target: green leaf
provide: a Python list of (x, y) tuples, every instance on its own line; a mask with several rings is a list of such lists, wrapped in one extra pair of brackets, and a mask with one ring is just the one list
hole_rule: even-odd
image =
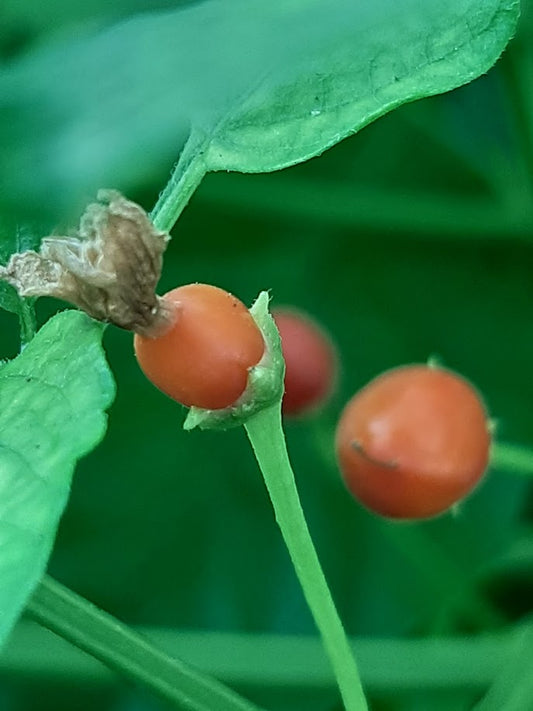
[(102, 327), (80, 312), (68, 311), (59, 314), (47, 322), (20, 355), (0, 368), (0, 643), (4, 640), (45, 570), (61, 515), (68, 499), (70, 484), (76, 461), (91, 450), (101, 440), (106, 428), (105, 409), (111, 404), (114, 393), (114, 384), (101, 347)]
[(209, 168), (261, 172), (279, 169), (315, 156), (390, 110), (408, 101), (450, 90), (470, 81), (488, 70), (500, 55), (515, 28), (519, 7), (516, 1), (457, 0), (452, 2), (421, 2), (417, 0), (359, 2), (336, 0), (333, 4), (314, 1), (293, 3), (287, 11), (270, 6), (264, 19), (271, 35), (268, 60), (247, 93), (225, 113), (221, 112), (213, 129), (207, 161)]
[(194, 146), (207, 170), (272, 171), (310, 158), (402, 103), (452, 89), (486, 72), (498, 58), (515, 29), (519, 8), (518, 0), (386, 0), (330, 0), (277, 0), (261, 3), (244, 0), (211, 0), (167, 13), (145, 14), (102, 33), (38, 49), (5, 71), (0, 84), (0, 133), (3, 137), (4, 198), (36, 199), (49, 204), (51, 194), (73, 196), (111, 181), (121, 184), (143, 179), (181, 149), (192, 132)]

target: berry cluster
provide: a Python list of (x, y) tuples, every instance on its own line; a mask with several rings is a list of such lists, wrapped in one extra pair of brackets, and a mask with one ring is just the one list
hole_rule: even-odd
[[(434, 365), (408, 365), (383, 373), (354, 395), (341, 414), (336, 431), (336, 449), (339, 466), (349, 491), (367, 508), (386, 517), (401, 519), (429, 518), (448, 510), (473, 490), (487, 469), (491, 439), (489, 421), (482, 399), (473, 387), (459, 375)], [(246, 398), (249, 372), (268, 356), (268, 349), (260, 329), (243, 303), (224, 290), (206, 284), (192, 284), (172, 290), (162, 298), (167, 314), (167, 324), (164, 330), (153, 336), (135, 334), (135, 352), (142, 370), (160, 390), (184, 405), (213, 410), (229, 408)], [(285, 389), (281, 408), (285, 416), (302, 416), (319, 409), (333, 392), (337, 377), (337, 356), (329, 336), (308, 316), (293, 309), (278, 309), (272, 314), (279, 332), (285, 365)]]

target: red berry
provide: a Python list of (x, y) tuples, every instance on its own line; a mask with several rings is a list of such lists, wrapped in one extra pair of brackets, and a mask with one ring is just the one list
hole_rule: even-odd
[(485, 407), (478, 393), (465, 379), (448, 370), (422, 365), (412, 365), (394, 369), (378, 376), (352, 398), (344, 410), (337, 426), (336, 439), (337, 456), (342, 474), (349, 490), (367, 508), (384, 516), (401, 519), (427, 518), (442, 513), (466, 496), (479, 482), (487, 468), (491, 440)]
[(280, 334), (283, 354), (286, 366), (285, 379), (285, 390), (282, 403), (282, 412), (287, 415), (301, 415), (309, 412), (324, 404), (334, 388), (336, 378), (337, 364), (336, 355), (330, 339), (314, 321), (304, 314), (292, 309), (275, 309), (272, 314)]
[(162, 335), (152, 338), (136, 334), (134, 340), (135, 353), (141, 369), (153, 384), (173, 399), (185, 405), (208, 409), (221, 409), (234, 404), (243, 393), (247, 385), (248, 371), (261, 360), (265, 347), (262, 334), (245, 305), (231, 294), (214, 286), (202, 284), (192, 284), (176, 288), (162, 297), (166, 306), (170, 306), (173, 318), (171, 325)]

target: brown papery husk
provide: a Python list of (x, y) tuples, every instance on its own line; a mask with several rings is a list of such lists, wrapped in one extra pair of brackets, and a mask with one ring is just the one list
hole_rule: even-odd
[(160, 277), (165, 249), (169, 239), (168, 233), (157, 230), (143, 208), (112, 190), (100, 190), (97, 195), (98, 202), (90, 204), (81, 218), (78, 232), (72, 236), (51, 236), (43, 238), (39, 252), (29, 251), (13, 254), (5, 267), (0, 267), (0, 278), (13, 285), (21, 296), (51, 296), (65, 300), (78, 307), (97, 320), (112, 323), (124, 329), (154, 337), (165, 331), (172, 319), (168, 307), (154, 292)]

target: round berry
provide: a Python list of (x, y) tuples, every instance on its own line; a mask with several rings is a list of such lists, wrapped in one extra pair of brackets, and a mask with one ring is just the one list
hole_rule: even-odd
[(296, 416), (308, 413), (318, 408), (326, 402), (335, 386), (337, 370), (337, 361), (335, 351), (329, 337), (311, 318), (295, 309), (273, 309), (272, 314), (280, 334), (283, 355), (285, 362), (285, 390), (282, 403), (282, 410), (285, 415)]
[(189, 284), (172, 290), (163, 296), (163, 306), (170, 312), (170, 325), (162, 334), (152, 338), (136, 334), (134, 340), (135, 353), (141, 369), (153, 384), (173, 399), (187, 406), (217, 410), (233, 405), (246, 389), (249, 369), (261, 360), (265, 347), (262, 334), (245, 305), (225, 290), (207, 284)]
[(377, 377), (353, 397), (344, 409), (337, 427), (336, 438), (337, 457), (344, 480), (354, 497), (370, 510), (387, 517), (402, 519), (413, 519), (431, 517), (444, 512), (468, 494), (481, 479), (488, 465), (491, 438), (486, 410), (478, 393), (464, 378), (448, 370), (424, 365), (410, 365), (391, 370)]

